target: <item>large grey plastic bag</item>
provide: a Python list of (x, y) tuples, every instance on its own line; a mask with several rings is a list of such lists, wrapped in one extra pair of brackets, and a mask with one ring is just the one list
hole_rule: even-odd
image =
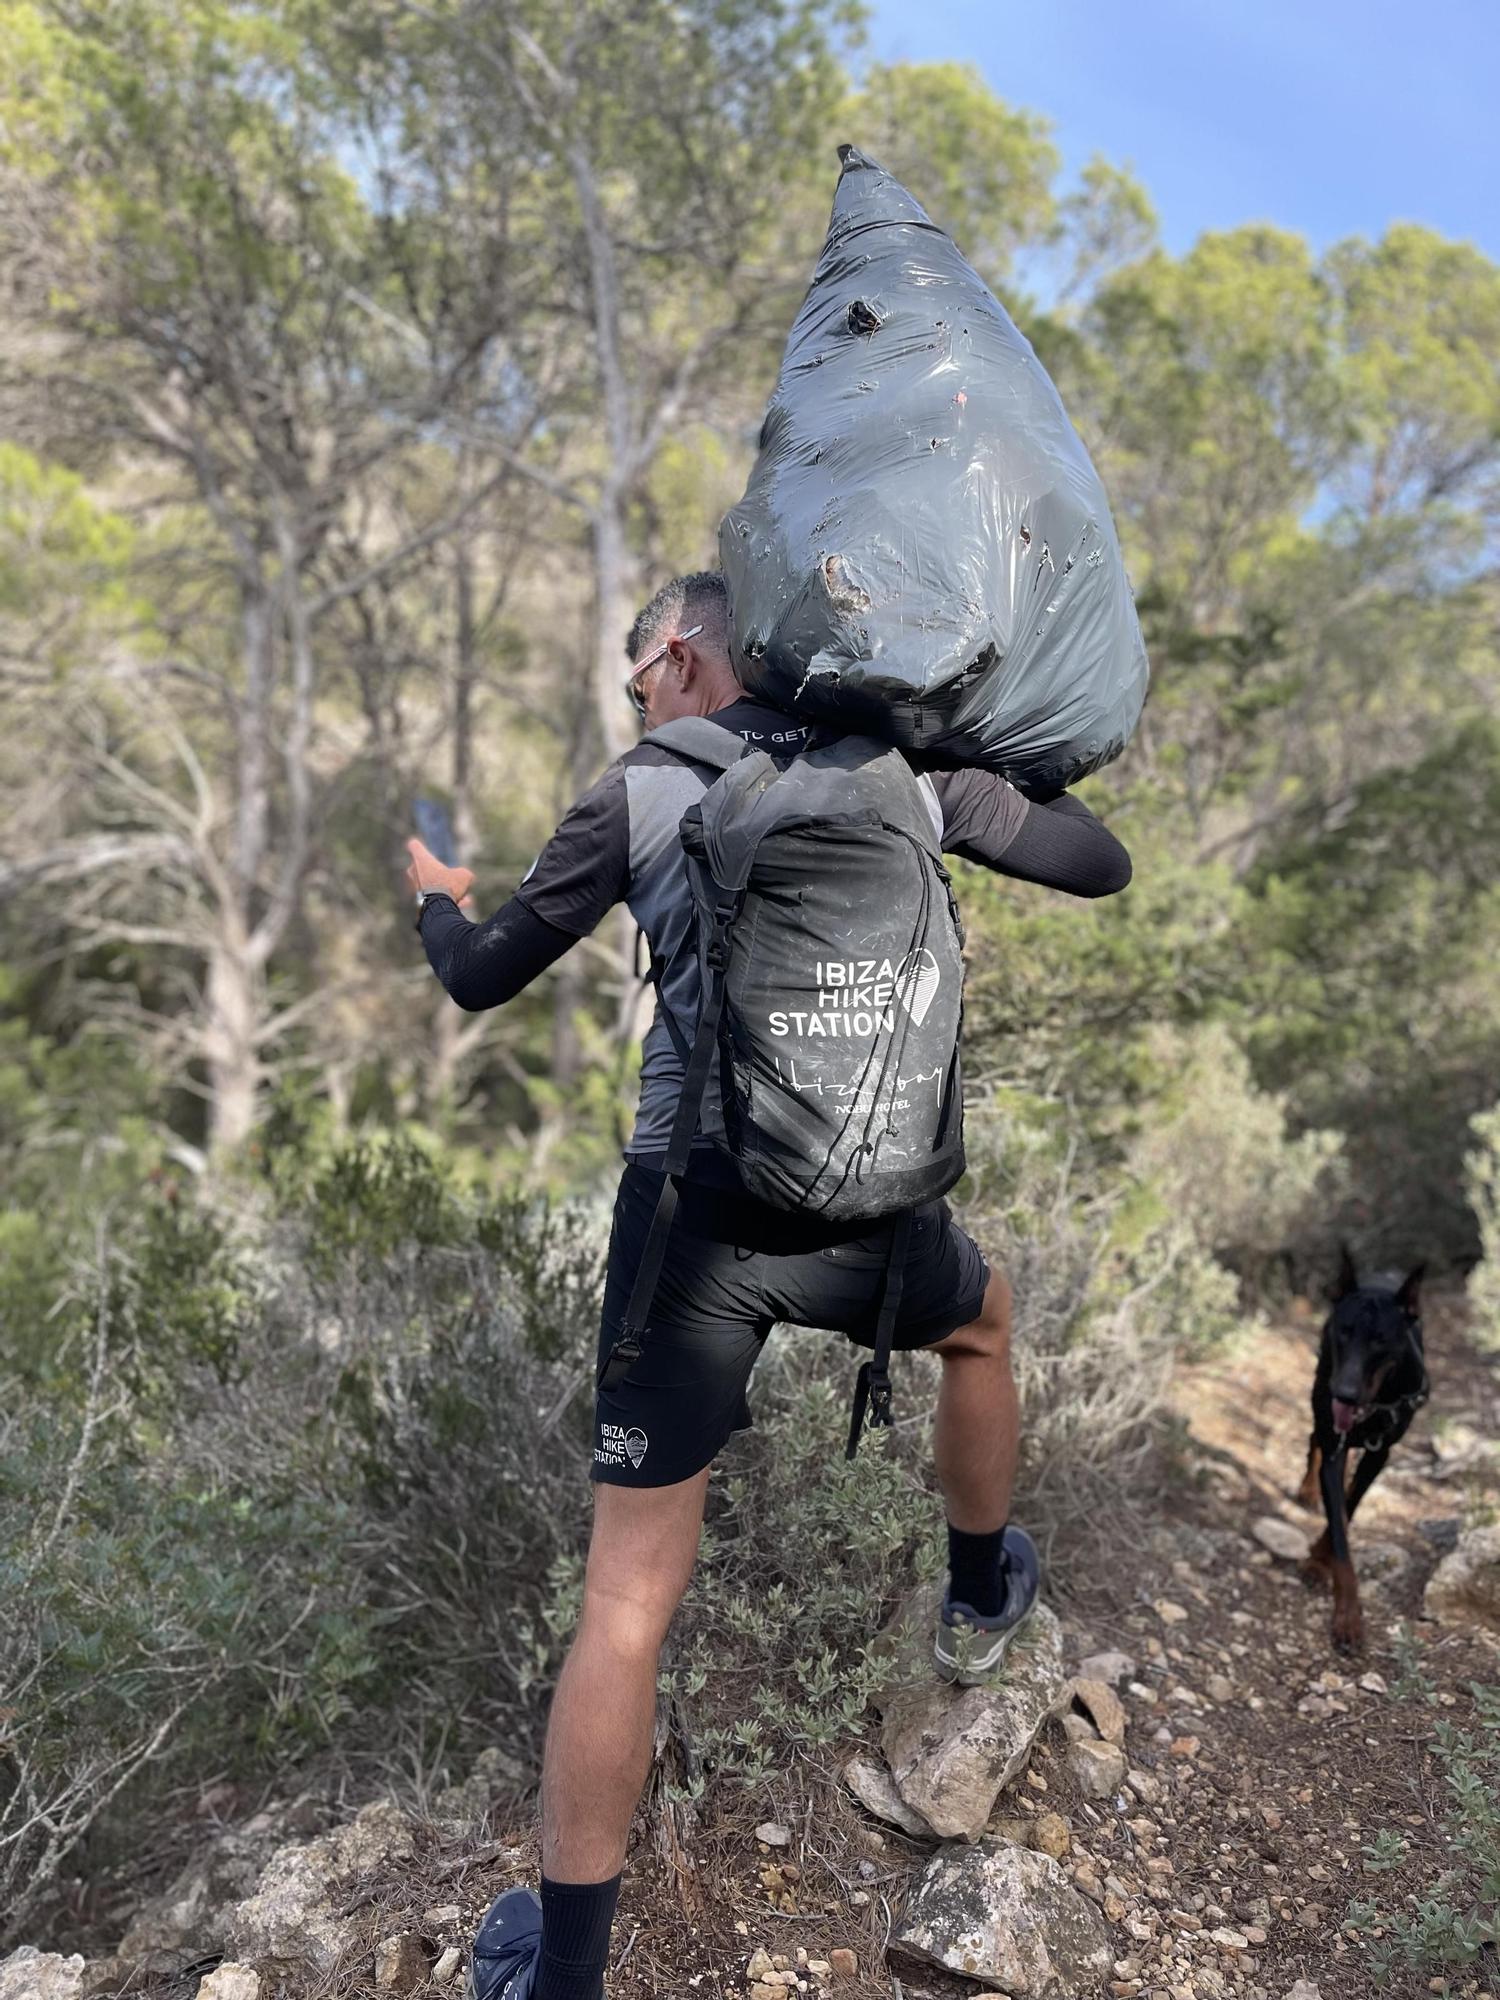
[(746, 686), (805, 717), (880, 736), (943, 761), (980, 763), (1040, 791), (1062, 788), (1120, 754), (1143, 705), (1149, 668), (1104, 488), (1032, 348), (960, 253), (903, 186), (853, 147), (846, 147), (826, 245), (789, 338), (748, 489), (720, 526), (721, 563), (731, 592), (734, 662)]

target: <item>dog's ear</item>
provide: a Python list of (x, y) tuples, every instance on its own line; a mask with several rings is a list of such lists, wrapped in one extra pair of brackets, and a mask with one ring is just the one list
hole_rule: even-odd
[(1336, 1303), (1358, 1289), (1358, 1273), (1353, 1257), (1347, 1244), (1341, 1245), (1340, 1264), (1337, 1276), (1330, 1288), (1329, 1295), (1331, 1302)]
[(1416, 1316), (1420, 1309), (1420, 1291), (1425, 1272), (1425, 1264), (1419, 1264), (1410, 1271), (1397, 1292), (1398, 1303), (1411, 1315)]

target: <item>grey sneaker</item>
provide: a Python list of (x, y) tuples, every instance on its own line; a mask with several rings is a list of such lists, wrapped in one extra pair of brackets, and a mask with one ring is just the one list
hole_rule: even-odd
[(963, 1685), (981, 1684), (999, 1671), (1011, 1644), (1028, 1621), (1039, 1599), (1041, 1576), (1040, 1556), (1032, 1539), (1023, 1528), (1007, 1526), (1003, 1544), (1008, 1561), (1008, 1594), (998, 1614), (982, 1615), (945, 1593), (935, 1639), (934, 1656), (944, 1676)]

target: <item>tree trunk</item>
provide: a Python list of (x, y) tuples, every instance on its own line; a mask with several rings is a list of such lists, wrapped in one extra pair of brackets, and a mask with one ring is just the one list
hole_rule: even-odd
[(211, 946), (205, 992), (206, 1017), (203, 1040), (210, 1090), (208, 1144), (210, 1156), (231, 1152), (243, 1145), (255, 1127), (261, 1070), (255, 1034), (262, 1021), (264, 997), (258, 969), (240, 941), (222, 935)]

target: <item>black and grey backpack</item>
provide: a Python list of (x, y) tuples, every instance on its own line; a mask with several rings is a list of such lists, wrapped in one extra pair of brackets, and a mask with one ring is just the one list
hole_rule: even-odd
[(722, 1147), (748, 1195), (777, 1208), (848, 1224), (897, 1217), (871, 1363), (861, 1369), (849, 1442), (852, 1456), (869, 1403), (872, 1424), (889, 1422), (889, 1359), (912, 1209), (945, 1193), (964, 1171), (959, 1043), (962, 1014), (963, 934), (927, 796), (901, 753), (873, 739), (848, 736), (806, 749), (783, 765), (706, 718), (688, 718), (656, 728), (651, 743), (721, 772), (679, 826), (696, 913), (702, 999), (666, 1160), (666, 1178), (619, 1338), (600, 1373), (601, 1387), (615, 1387), (639, 1353), (677, 1200), (677, 1178), (685, 1172), (717, 1052), (723, 1115)]

